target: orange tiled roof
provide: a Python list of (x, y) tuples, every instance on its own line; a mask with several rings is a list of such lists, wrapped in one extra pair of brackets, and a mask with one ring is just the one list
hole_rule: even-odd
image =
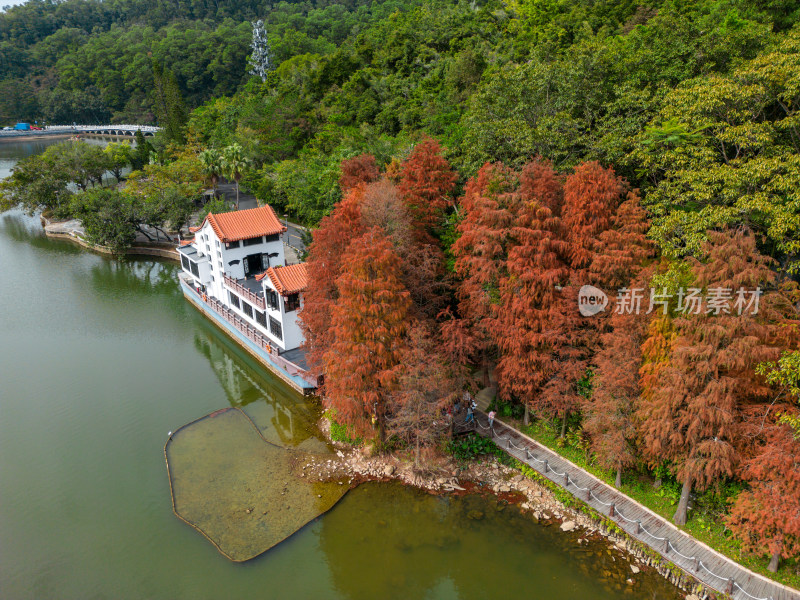
[(271, 267), (261, 274), (255, 277), (259, 280), (263, 279), (265, 276), (269, 276), (270, 280), (277, 291), (282, 295), (286, 295), (296, 293), (304, 290), (307, 286), (308, 282), (306, 269), (304, 263), (281, 267)]
[(181, 240), (180, 242), (180, 246), (184, 246), (192, 244), (195, 241), (193, 240)]
[(203, 223), (209, 222), (218, 238), (223, 242), (231, 242), (249, 239), (265, 235), (272, 235), (286, 231), (286, 227), (281, 223), (270, 206), (266, 205), (257, 208), (218, 214), (209, 213)]
[(189, 231), (192, 233), (195, 233), (201, 230), (202, 227), (200, 226), (196, 227), (189, 227)]

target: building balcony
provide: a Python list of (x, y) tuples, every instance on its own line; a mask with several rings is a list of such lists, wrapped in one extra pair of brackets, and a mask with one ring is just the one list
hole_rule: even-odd
[(260, 283), (254, 279), (246, 279), (236, 280), (227, 275), (223, 275), (223, 279), (226, 287), (254, 306), (262, 310), (266, 310), (266, 306), (262, 288)]
[(183, 270), (192, 275), (199, 280), (201, 284), (206, 285), (210, 282), (211, 274), (211, 268), (209, 258), (203, 255), (200, 255), (194, 245), (185, 245), (178, 248), (181, 259), (181, 265)]

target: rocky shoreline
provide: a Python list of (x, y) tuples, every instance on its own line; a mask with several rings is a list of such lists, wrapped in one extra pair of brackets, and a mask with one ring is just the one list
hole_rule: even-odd
[(486, 456), (482, 461), (474, 461), (465, 466), (457, 464), (453, 459), (441, 459), (424, 473), (415, 472), (411, 462), (393, 455), (371, 456), (367, 450), (332, 441), (330, 437), (330, 423), (324, 416), (317, 425), (337, 451), (331, 458), (314, 460), (299, 467), (299, 476), (312, 481), (337, 481), (352, 488), (366, 481), (396, 481), (433, 494), (466, 494), (475, 493), (494, 494), (500, 501), (516, 505), (535, 521), (546, 525), (557, 524), (563, 532), (580, 532), (576, 544), (588, 544), (590, 540), (605, 539), (609, 550), (617, 550), (630, 564), (630, 577), (627, 582), (632, 585), (637, 574), (648, 569), (653, 569), (686, 594), (685, 600), (706, 600), (720, 597), (712, 590), (708, 590), (683, 571), (628, 536), (612, 523), (589, 512), (584, 512), (563, 504), (547, 486), (526, 476), (517, 469), (499, 463), (494, 456)]

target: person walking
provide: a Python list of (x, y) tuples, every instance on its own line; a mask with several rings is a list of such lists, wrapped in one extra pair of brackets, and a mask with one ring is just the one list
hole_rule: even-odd
[(474, 414), (473, 409), (471, 404), (468, 404), (467, 409), (467, 414), (464, 423), (466, 424), (472, 422), (474, 422)]
[(488, 413), (488, 424), (490, 428), (492, 428), (496, 412), (493, 410)]

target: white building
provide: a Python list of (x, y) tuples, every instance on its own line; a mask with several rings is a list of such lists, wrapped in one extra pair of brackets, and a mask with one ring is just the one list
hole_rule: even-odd
[(258, 208), (227, 213), (209, 214), (199, 228), (192, 228), (196, 238), (191, 242), (185, 242), (178, 248), (183, 270), (182, 280), (196, 293), (189, 299), (196, 303), (197, 297), (243, 336), (269, 353), (270, 360), (285, 368), (284, 362), (302, 370), (306, 369), (303, 353), (299, 348), (303, 341), (297, 315), (303, 303), (302, 294), (307, 284), (305, 264), (285, 265), (283, 238), (286, 228), (268, 205)]

